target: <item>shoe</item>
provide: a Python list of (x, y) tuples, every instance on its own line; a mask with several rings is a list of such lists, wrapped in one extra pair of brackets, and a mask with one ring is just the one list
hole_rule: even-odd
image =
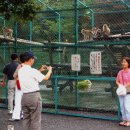
[(21, 119), (23, 119), (23, 113), (21, 116)]
[(120, 126), (124, 126), (124, 124), (128, 122), (124, 121), (119, 123)]
[(15, 119), (11, 118), (8, 120), (13, 122), (16, 121), (20, 121), (20, 119)]
[(130, 122), (126, 122), (126, 124), (125, 122), (123, 126), (126, 127), (130, 127)]
[(11, 109), (9, 112), (8, 110), (8, 114), (12, 114), (13, 112)]

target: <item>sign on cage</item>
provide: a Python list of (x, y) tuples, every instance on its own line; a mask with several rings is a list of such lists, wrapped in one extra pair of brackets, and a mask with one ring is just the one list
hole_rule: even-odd
[(73, 54), (71, 57), (71, 69), (74, 71), (80, 71), (81, 69), (80, 56), (79, 54)]
[(102, 74), (102, 69), (101, 56), (101, 52), (99, 51), (92, 51), (94, 52), (90, 52), (90, 73), (93, 74)]

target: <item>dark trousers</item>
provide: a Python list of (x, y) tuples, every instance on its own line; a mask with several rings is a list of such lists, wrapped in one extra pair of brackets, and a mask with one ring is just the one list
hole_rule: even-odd
[(42, 105), (42, 101), (41, 97), (40, 92), (32, 92), (34, 93), (23, 94), (22, 101), (23, 118), (23, 130), (41, 130), (41, 117)]

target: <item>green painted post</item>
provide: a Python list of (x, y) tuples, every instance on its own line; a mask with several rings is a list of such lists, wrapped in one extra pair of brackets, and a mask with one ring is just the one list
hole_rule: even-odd
[(14, 45), (14, 52), (17, 53), (17, 34), (18, 36), (17, 31), (17, 22), (15, 22), (14, 25), (15, 38)]
[[(78, 45), (77, 47), (78, 41), (78, 9), (77, 11), (78, 1), (76, 0), (74, 0), (74, 4), (75, 16), (74, 14), (75, 18), (75, 46), (76, 44), (75, 49), (75, 53), (78, 54)], [(76, 89), (75, 93), (76, 101), (76, 107), (80, 106), (79, 105), (79, 95), (77, 87), (77, 79), (74, 81), (76, 82), (75, 86), (76, 84), (75, 89)], [(76, 76), (78, 77), (78, 72), (76, 72)]]
[(4, 18), (4, 28), (6, 26), (6, 22)]
[[(33, 36), (32, 32), (33, 24), (31, 21), (29, 24), (29, 32), (30, 32), (29, 36), (29, 40), (32, 41), (32, 34)], [(32, 49), (30, 44), (30, 46), (30, 52)]]
[(58, 18), (58, 26), (59, 38), (59, 42), (61, 42), (61, 17), (59, 13)]
[[(61, 41), (61, 17), (59, 13), (58, 16), (58, 36), (59, 34), (58, 39), (59, 44)], [(61, 63), (61, 53), (59, 51), (59, 63)], [(61, 47), (59, 47), (59, 49), (60, 51)]]
[(59, 78), (55, 77), (55, 90), (54, 88), (55, 94), (54, 98), (55, 106), (55, 114), (59, 113), (58, 112), (58, 79)]
[(74, 4), (75, 2), (74, 6), (75, 14), (74, 13), (75, 19), (75, 43), (77, 46), (78, 42), (78, 15), (77, 4), (77, 0), (74, 0)]
[(5, 97), (6, 95), (5, 100), (5, 105), (8, 106), (8, 85), (7, 87), (8, 79), (6, 82), (5, 93)]
[(121, 119), (120, 111), (121, 113), (120, 108), (119, 96), (118, 98), (118, 121), (122, 120)]
[(29, 36), (29, 40), (32, 41), (32, 28), (33, 26), (31, 21), (29, 24), (30, 35)]
[(94, 29), (95, 25), (95, 13), (92, 11), (91, 10), (92, 16), (92, 29)]
[(2, 57), (4, 57), (4, 61), (5, 61), (6, 55), (6, 49), (4, 45), (4, 51), (3, 49), (4, 53), (3, 51), (4, 56)]

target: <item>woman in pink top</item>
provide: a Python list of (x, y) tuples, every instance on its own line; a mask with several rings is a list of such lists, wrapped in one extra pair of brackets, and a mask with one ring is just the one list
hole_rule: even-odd
[[(130, 58), (126, 57), (125, 56), (122, 60), (122, 70), (119, 71), (117, 75), (116, 83), (119, 87), (120, 83), (122, 85), (127, 88), (126, 86), (129, 86), (126, 84), (129, 84), (130, 82)], [(122, 117), (122, 122), (119, 123), (120, 125), (125, 126), (130, 126), (130, 94), (126, 94), (126, 96), (119, 96), (120, 105)]]

